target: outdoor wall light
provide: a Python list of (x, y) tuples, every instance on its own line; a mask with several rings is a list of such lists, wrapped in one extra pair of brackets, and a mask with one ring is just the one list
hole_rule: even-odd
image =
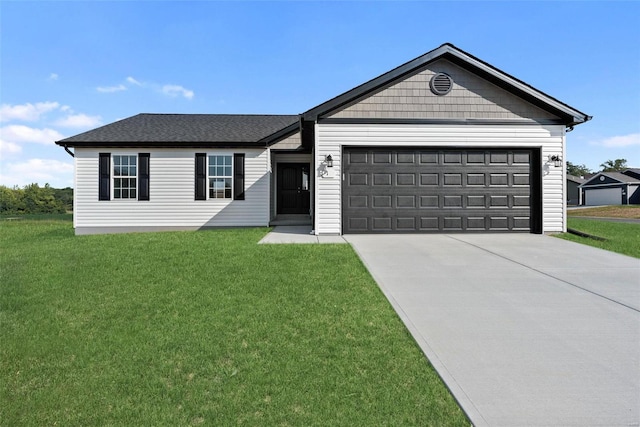
[(553, 162), (554, 166), (557, 167), (561, 167), (562, 165), (562, 157), (558, 155), (550, 155), (548, 159), (549, 159), (549, 162)]
[(328, 168), (329, 167), (333, 167), (333, 159), (331, 155), (330, 154), (325, 156), (325, 162)]

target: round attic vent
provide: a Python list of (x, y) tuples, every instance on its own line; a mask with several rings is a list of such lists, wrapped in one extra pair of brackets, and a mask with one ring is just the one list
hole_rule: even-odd
[(444, 73), (438, 73), (434, 75), (430, 81), (430, 87), (432, 92), (436, 95), (445, 95), (451, 91), (453, 83), (452, 78), (448, 75)]

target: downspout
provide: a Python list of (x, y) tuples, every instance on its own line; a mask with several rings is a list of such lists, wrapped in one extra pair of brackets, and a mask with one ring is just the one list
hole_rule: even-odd
[(69, 149), (67, 145), (64, 145), (64, 148), (67, 153), (72, 157), (75, 157), (74, 153), (71, 151)]

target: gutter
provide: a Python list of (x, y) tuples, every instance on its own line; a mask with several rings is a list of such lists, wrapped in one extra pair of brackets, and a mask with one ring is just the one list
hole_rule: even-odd
[(71, 151), (69, 149), (67, 145), (65, 145), (63, 146), (65, 150), (71, 157), (75, 157), (74, 153)]

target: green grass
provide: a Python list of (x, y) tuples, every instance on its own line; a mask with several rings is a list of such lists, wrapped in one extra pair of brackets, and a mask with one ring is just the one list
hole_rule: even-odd
[(594, 239), (577, 236), (569, 233), (555, 235), (561, 238), (623, 254), (638, 258), (640, 258), (640, 224), (630, 224), (586, 219), (572, 218), (568, 218), (568, 227), (595, 236), (601, 237), (607, 240), (601, 241)]
[(469, 425), (467, 420), (349, 245), (257, 245), (266, 229), (219, 230), (215, 231), (75, 236), (68, 221), (0, 221), (0, 424), (5, 425), (280, 425), (284, 426)]

